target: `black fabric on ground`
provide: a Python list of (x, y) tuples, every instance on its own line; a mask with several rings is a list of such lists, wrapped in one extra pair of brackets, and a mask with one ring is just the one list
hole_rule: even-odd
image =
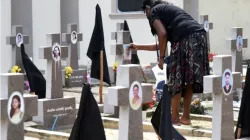
[(109, 72), (108, 70), (108, 66), (105, 49), (104, 40), (104, 36), (102, 20), (101, 10), (98, 4), (96, 6), (96, 11), (95, 24), (91, 39), (87, 53), (87, 56), (92, 60), (91, 69), (91, 77), (96, 79), (100, 80), (100, 53), (102, 49), (103, 51), (103, 82), (105, 82), (109, 85), (111, 85), (110, 80)]
[(237, 138), (238, 130), (240, 127), (241, 129), (241, 137), (239, 138), (243, 138), (250, 137), (250, 68), (248, 67), (246, 76), (245, 80), (245, 84), (244, 89), (242, 95), (241, 104), (238, 119), (237, 126), (235, 132), (235, 138)]
[(25, 52), (25, 47), (22, 43), (21, 45), (21, 53), (23, 65), (26, 73), (27, 78), (29, 82), (30, 90), (30, 92), (35, 92), (35, 93), (38, 97), (38, 99), (41, 99), (46, 97), (46, 81), (44, 77), (40, 71), (31, 60), (27, 54)]
[[(132, 52), (131, 59), (131, 64), (140, 64), (140, 62), (139, 58), (137, 54), (133, 54)], [(126, 20), (124, 20), (124, 26), (123, 30), (126, 31), (130, 31), (129, 28), (128, 24)], [(133, 43), (132, 36), (130, 36), (130, 43)]]
[(170, 140), (174, 139), (181, 140), (187, 140), (172, 126), (171, 111), (171, 101), (172, 95), (169, 94), (167, 85), (165, 85), (163, 89), (163, 94), (161, 99), (152, 117), (151, 122), (158, 136), (163, 140)]
[(101, 117), (98, 105), (94, 97), (89, 84), (84, 84), (80, 101), (79, 111), (70, 135), (69, 140), (106, 140), (104, 128)]

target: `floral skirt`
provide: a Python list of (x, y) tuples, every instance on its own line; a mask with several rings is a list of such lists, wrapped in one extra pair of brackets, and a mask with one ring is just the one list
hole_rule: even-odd
[(203, 93), (203, 76), (208, 75), (209, 75), (209, 60), (208, 56), (209, 54), (207, 45), (206, 32), (200, 31), (202, 32), (197, 32), (193, 33), (184, 39), (171, 45), (170, 62), (168, 66), (169, 78), (169, 92), (173, 95), (180, 93), (183, 95), (184, 92), (185, 94), (185, 85), (192, 85), (193, 89), (193, 93)]

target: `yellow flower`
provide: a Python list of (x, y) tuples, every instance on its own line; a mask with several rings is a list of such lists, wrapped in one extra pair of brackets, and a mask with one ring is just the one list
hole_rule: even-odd
[(66, 74), (68, 74), (68, 71), (66, 71)]
[(117, 67), (118, 66), (118, 62), (115, 62), (113, 66), (113, 67)]
[(18, 70), (18, 66), (13, 66), (14, 71), (15, 70)]
[(19, 69), (16, 71), (20, 72), (21, 70), (21, 68), (17, 68)]
[(15, 70), (14, 71), (12, 68), (11, 73), (16, 73)]
[(71, 74), (68, 74), (68, 76), (71, 76)]
[(67, 79), (68, 79), (68, 76), (64, 77)]

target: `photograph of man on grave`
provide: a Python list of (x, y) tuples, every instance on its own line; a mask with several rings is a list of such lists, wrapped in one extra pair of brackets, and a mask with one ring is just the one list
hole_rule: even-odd
[(231, 93), (233, 84), (232, 74), (230, 70), (228, 69), (225, 70), (223, 75), (224, 75), (222, 80), (223, 84), (222, 82), (223, 88), (223, 92), (228, 95), (229, 94)]
[(129, 93), (130, 104), (132, 109), (137, 110), (139, 109), (142, 103), (142, 89), (139, 82), (136, 81), (132, 83), (130, 88)]
[(8, 101), (8, 115), (11, 123), (15, 124), (19, 124), (21, 121), (24, 115), (24, 100), (21, 94), (22, 93), (17, 92), (13, 92)]
[(59, 61), (60, 60), (61, 50), (60, 45), (57, 43), (55, 43), (52, 48), (52, 56), (55, 61)]
[(236, 44), (237, 46), (237, 50), (240, 51), (242, 50), (243, 42), (243, 40), (241, 36), (239, 36), (238, 35)]
[(129, 45), (131, 44), (125, 44), (124, 46), (123, 44), (124, 51), (124, 55), (123, 56), (124, 60), (131, 60), (131, 53), (133, 52), (129, 49)]
[(74, 44), (76, 44), (77, 40), (77, 34), (74, 30), (71, 34), (71, 42)]
[(23, 42), (23, 35), (20, 33), (18, 33), (16, 37), (16, 45), (20, 47), (20, 46)]

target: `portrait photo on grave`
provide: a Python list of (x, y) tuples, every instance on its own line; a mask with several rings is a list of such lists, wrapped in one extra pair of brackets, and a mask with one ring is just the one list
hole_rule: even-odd
[(131, 49), (129, 49), (130, 44), (125, 44), (123, 45), (124, 51), (124, 55), (123, 56), (124, 60), (131, 60), (131, 56), (132, 52)]
[(75, 31), (74, 30), (71, 34), (71, 40), (72, 44), (76, 44), (77, 42), (77, 38), (78, 40), (77, 36), (77, 32)]
[(15, 124), (19, 124), (22, 121), (24, 114), (25, 109), (24, 111), (25, 106), (23, 97), (21, 93), (16, 91), (12, 93), (8, 101), (8, 105), (7, 109), (8, 113), (8, 117), (11, 123)]
[(16, 44), (19, 48), (23, 42), (23, 35), (20, 33), (19, 32), (16, 36)]
[(59, 44), (58, 43), (54, 43), (53, 47), (52, 48), (52, 57), (54, 60), (55, 61), (59, 61), (60, 60), (61, 52), (61, 48)]
[(209, 30), (209, 23), (210, 22), (206, 21), (204, 23), (204, 28), (207, 33)]
[(137, 81), (135, 81), (131, 84), (129, 92), (129, 97), (130, 105), (132, 109), (137, 110), (139, 109), (142, 103), (142, 89), (141, 84)]
[(232, 73), (230, 69), (226, 69), (224, 72), (222, 79), (222, 88), (225, 95), (229, 95), (231, 93), (233, 86), (233, 78)]
[(242, 36), (238, 36), (237, 39), (236, 44), (238, 52), (239, 51), (241, 51), (243, 46), (243, 40)]

